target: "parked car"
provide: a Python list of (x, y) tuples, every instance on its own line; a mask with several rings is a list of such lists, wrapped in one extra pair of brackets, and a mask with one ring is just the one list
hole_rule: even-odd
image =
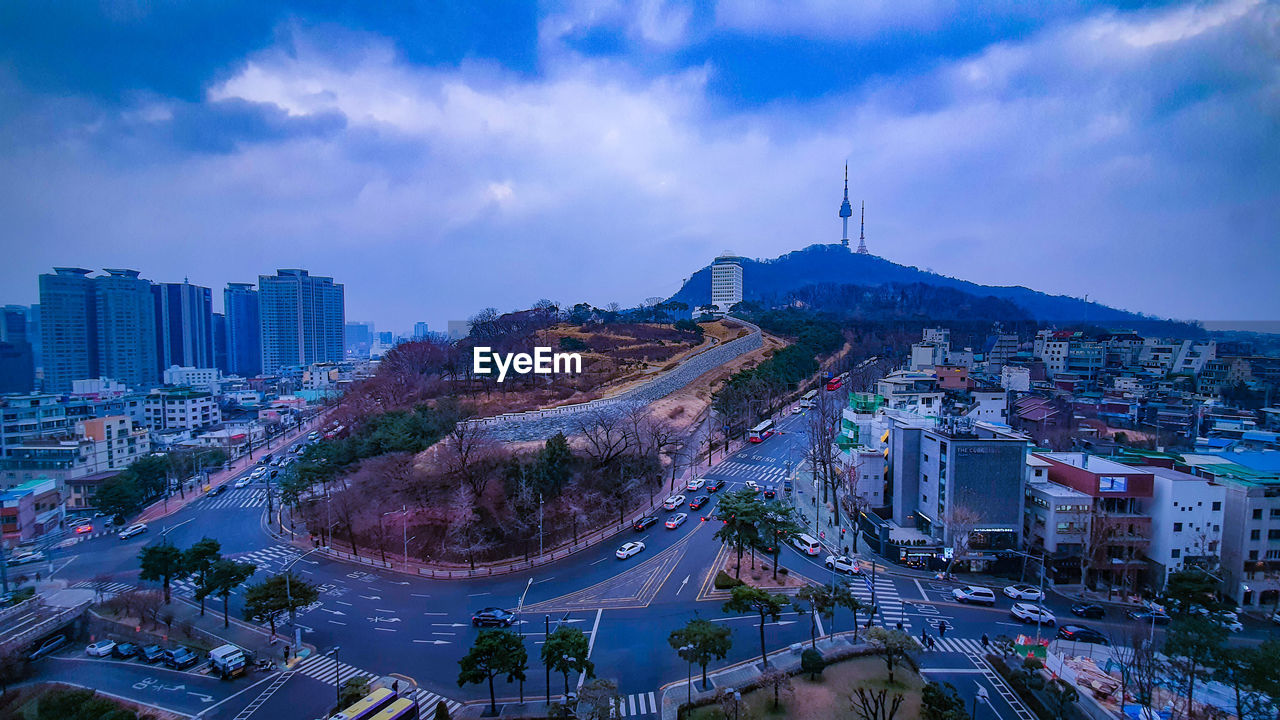
[(686, 500), (686, 496), (682, 494), (679, 494), (670, 496), (663, 501), (663, 508), (667, 510), (674, 510), (684, 505)]
[(860, 573), (860, 568), (857, 561), (843, 555), (840, 556), (828, 555), (825, 560), (825, 564), (827, 568), (851, 574), (856, 574)]
[(183, 647), (178, 647), (164, 651), (163, 658), (163, 662), (169, 667), (175, 669), (182, 669), (196, 665), (199, 661), (199, 656), (189, 648)]
[(1044, 625), (1056, 625), (1056, 620), (1055, 616), (1043, 607), (1029, 603), (1014, 603), (1010, 612), (1013, 617), (1025, 623), (1036, 623)]
[(154, 663), (162, 660), (165, 652), (163, 648), (156, 644), (143, 646), (139, 652), (139, 659), (147, 663)]
[(1104, 645), (1110, 644), (1106, 636), (1099, 631), (1086, 626), (1071, 624), (1068, 624), (1058, 627), (1057, 638), (1073, 641)]
[(1019, 600), (1036, 602), (1043, 601), (1044, 597), (1044, 593), (1035, 586), (1020, 584), (1005, 587), (1003, 590), (1004, 595), (1015, 600)]
[(689, 503), (690, 509), (697, 510), (704, 506), (710, 500), (709, 496), (703, 495), (697, 497)]
[(616, 557), (620, 560), (624, 560), (639, 553), (645, 549), (645, 543), (638, 541), (624, 543), (615, 553)]
[(955, 588), (952, 592), (953, 597), (957, 602), (969, 604), (985, 604), (991, 606), (995, 605), (995, 595), (990, 589), (976, 586), (963, 586), (965, 587)]
[(57, 650), (67, 643), (67, 639), (65, 635), (58, 634), (48, 638), (37, 647), (28, 657), (29, 660), (34, 661)]
[(669, 516), (665, 524), (666, 529), (676, 529), (686, 521), (687, 517), (687, 513), (681, 512)]
[(645, 516), (640, 518), (633, 523), (633, 529), (636, 531), (643, 531), (657, 523), (659, 519), (655, 516)]
[(140, 649), (135, 643), (126, 642), (122, 643), (118, 643), (112, 651), (112, 656), (121, 659), (128, 659), (137, 655)]
[(474, 613), (472, 617), (472, 625), (475, 627), (483, 627), (487, 626), (500, 627), (509, 627), (515, 622), (515, 614), (501, 608), (493, 607), (488, 607)]
[(1157, 625), (1168, 625), (1171, 621), (1170, 616), (1161, 610), (1149, 609), (1133, 610), (1126, 614), (1131, 619), (1141, 621), (1145, 623), (1153, 623)]
[(144, 533), (147, 531), (147, 525), (144, 523), (136, 523), (129, 526), (119, 533), (118, 536), (121, 539), (127, 539), (136, 535)]
[(705, 488), (708, 493), (715, 493), (727, 483), (724, 479), (715, 479), (709, 481)]
[(105, 639), (93, 643), (87, 646), (85, 650), (86, 655), (93, 657), (107, 657), (112, 653), (116, 645), (114, 641)]
[(691, 491), (697, 491), (702, 489), (706, 483), (705, 478), (697, 478), (689, 480), (686, 486), (686, 490)]
[(1070, 611), (1075, 615), (1079, 617), (1094, 619), (1100, 619), (1105, 617), (1106, 613), (1105, 608), (1099, 604), (1087, 603), (1079, 603), (1071, 606)]
[(1271, 621), (1276, 624), (1280, 624), (1280, 609), (1271, 615)]

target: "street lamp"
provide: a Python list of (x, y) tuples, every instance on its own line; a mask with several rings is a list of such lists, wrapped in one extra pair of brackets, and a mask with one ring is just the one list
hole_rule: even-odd
[(523, 638), (522, 607), (526, 595), (533, 582), (532, 577), (530, 577), (522, 594), (520, 597), (517, 607), (517, 623), (520, 637)]
[(340, 704), (341, 700), (341, 666), (338, 657), (340, 646), (335, 645), (332, 650), (335, 661), (336, 702), (336, 704)]
[[(546, 703), (549, 708), (550, 705), (550, 672), (549, 663), (544, 660), (544, 664), (546, 685)], [(544, 620), (545, 629), (544, 630), (544, 643), (546, 642), (550, 635), (549, 624), (550, 616), (546, 613)]]
[[(386, 515), (399, 513), (403, 515), (402, 520), (402, 533), (403, 555), (406, 566), (408, 565), (407, 543), (409, 539), (407, 535), (407, 505), (402, 505), (402, 509), (398, 511), (388, 511), (383, 513), (379, 518), (380, 531), (379, 536), (382, 537), (381, 521)], [(383, 554), (383, 562), (386, 562), (384, 549)]]
[(692, 678), (691, 674), (692, 654), (694, 647), (692, 644), (688, 644), (679, 649), (681, 653), (687, 653), (685, 658), (688, 664), (688, 672), (687, 683), (688, 695), (687, 702), (691, 707), (692, 699)]

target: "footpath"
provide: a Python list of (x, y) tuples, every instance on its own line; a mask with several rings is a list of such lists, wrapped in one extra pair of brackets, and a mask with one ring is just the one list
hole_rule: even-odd
[[(220, 469), (209, 474), (207, 484), (211, 488), (222, 485), (232, 480), (238, 475), (255, 464), (255, 450), (258, 458), (270, 451), (271, 445), (282, 446), (292, 443), (320, 425), (328, 413), (322, 412), (304, 421), (293, 430), (281, 435), (268, 439), (266, 444), (252, 449), (246, 454), (229, 461)], [(197, 487), (183, 497), (170, 497), (157, 501), (143, 510), (132, 522), (151, 523), (174, 513), (203, 496), (204, 492)]]

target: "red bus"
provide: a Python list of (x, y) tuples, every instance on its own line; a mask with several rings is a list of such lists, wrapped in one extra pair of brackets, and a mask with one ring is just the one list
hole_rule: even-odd
[(831, 391), (837, 390), (841, 388), (843, 384), (847, 379), (848, 373), (843, 373), (827, 381), (826, 390)]
[(770, 420), (766, 420), (750, 430), (749, 441), (753, 443), (759, 443), (774, 433), (774, 423)]

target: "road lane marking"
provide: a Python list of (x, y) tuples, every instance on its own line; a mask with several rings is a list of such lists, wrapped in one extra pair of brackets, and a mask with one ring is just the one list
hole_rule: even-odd
[(343, 601), (334, 601), (338, 604), (341, 604), (347, 606), (352, 606), (352, 603)]
[[(591, 632), (588, 648), (587, 659), (589, 659), (597, 635), (598, 628), (603, 611), (603, 608), (598, 608)], [(578, 688), (581, 688), (586, 678), (585, 673), (579, 673)]]
[(927, 594), (920, 582), (918, 578), (913, 578), (913, 581), (917, 588), (920, 593), (922, 600), (928, 601), (929, 599)]
[(416, 597), (425, 598), (429, 598), (432, 597), (428, 594), (414, 593), (410, 593), (411, 596)]
[(332, 620), (328, 620), (329, 623), (334, 624), (345, 626), (348, 623)]
[(389, 628), (375, 627), (374, 630), (384, 631), (391, 632), (396, 632), (396, 630), (391, 628)]
[(607, 555), (606, 557), (603, 557), (598, 560), (591, 563), (590, 564), (590, 565), (594, 565), (604, 561), (608, 559)]
[(492, 594), (489, 592), (479, 592), (481, 593), (476, 593), (468, 594), (468, 597), (475, 597), (488, 595)]

